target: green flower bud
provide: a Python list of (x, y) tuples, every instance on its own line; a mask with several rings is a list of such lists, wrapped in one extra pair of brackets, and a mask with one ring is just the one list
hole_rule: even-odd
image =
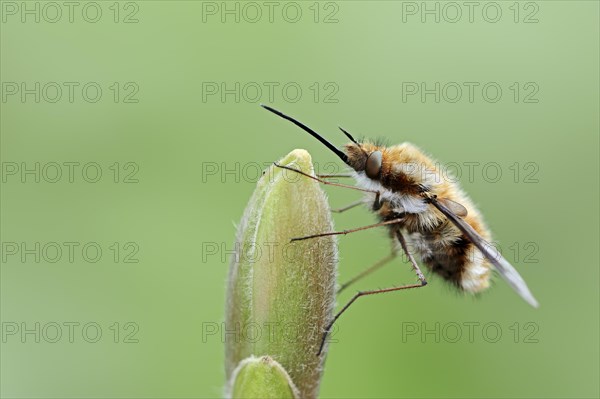
[[(237, 365), (247, 357), (268, 355), (283, 366), (295, 384), (302, 398), (317, 398), (327, 344), (321, 356), (317, 356), (324, 329), (333, 316), (337, 258), (337, 242), (334, 236), (290, 242), (292, 238), (332, 231), (333, 227), (327, 199), (318, 182), (298, 173), (272, 165), (262, 176), (245, 211), (237, 232), (236, 253), (230, 264), (225, 321), (226, 376), (229, 381)], [(310, 154), (303, 150), (294, 150), (277, 163), (314, 175)]]
[(264, 356), (261, 358), (252, 357), (243, 360), (233, 372), (229, 395), (233, 398), (280, 399), (299, 399), (299, 394), (290, 377), (280, 364), (268, 356)]

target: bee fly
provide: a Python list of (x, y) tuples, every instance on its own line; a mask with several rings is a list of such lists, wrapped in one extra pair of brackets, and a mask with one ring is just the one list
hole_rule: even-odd
[[(342, 152), (317, 133), (302, 123), (266, 105), (261, 105), (266, 109), (293, 123), (317, 139), (351, 168), (351, 175), (323, 175), (316, 177), (286, 166), (277, 166), (288, 169), (325, 184), (355, 189), (367, 193), (367, 200), (381, 221), (376, 224), (339, 232), (330, 232), (291, 239), (295, 241), (331, 235), (345, 234), (376, 227), (387, 226), (395, 247), (392, 254), (381, 260), (342, 286), (340, 290), (380, 267), (397, 256), (401, 248), (410, 261), (419, 281), (415, 284), (358, 292), (334, 317), (325, 329), (318, 354), (322, 351), (327, 335), (335, 322), (358, 297), (426, 286), (427, 282), (409, 248), (415, 252), (429, 269), (451, 283), (462, 292), (477, 293), (490, 287), (491, 265), (521, 297), (533, 307), (537, 307), (538, 303), (517, 271), (489, 242), (491, 235), (481, 216), (467, 195), (461, 191), (457, 183), (450, 181), (440, 170), (434, 160), (425, 155), (414, 145), (407, 143), (389, 147), (378, 145), (368, 141), (358, 142), (346, 130), (339, 128), (350, 140)], [(334, 183), (323, 179), (329, 177), (354, 177), (358, 187)], [(359, 205), (365, 201), (359, 201), (339, 210), (344, 211)]]

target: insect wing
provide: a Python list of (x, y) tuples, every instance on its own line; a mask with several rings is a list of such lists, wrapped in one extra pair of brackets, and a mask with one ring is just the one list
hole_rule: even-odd
[(467, 223), (453, 212), (445, 203), (434, 198), (430, 202), (453, 223), (481, 252), (496, 268), (499, 273), (514, 290), (527, 302), (534, 307), (540, 306), (537, 301), (533, 296), (525, 282), (513, 266), (490, 244), (486, 241)]
[(457, 216), (461, 217), (465, 217), (469, 214), (468, 213), (467, 209), (462, 205), (461, 204), (446, 198), (437, 198), (438, 202), (440, 202), (444, 205)]

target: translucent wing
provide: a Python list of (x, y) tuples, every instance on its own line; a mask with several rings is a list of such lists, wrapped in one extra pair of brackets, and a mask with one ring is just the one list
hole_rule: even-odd
[[(527, 302), (532, 306), (537, 308), (539, 304), (530, 291), (525, 282), (519, 274), (509, 262), (490, 244), (485, 241), (470, 225), (460, 218), (458, 214), (452, 210), (452, 206), (447, 205), (449, 200), (444, 199), (430, 198), (431, 203), (453, 223), (481, 252), (495, 267), (499, 273), (514, 290)], [(463, 206), (452, 201), (452, 203)]]

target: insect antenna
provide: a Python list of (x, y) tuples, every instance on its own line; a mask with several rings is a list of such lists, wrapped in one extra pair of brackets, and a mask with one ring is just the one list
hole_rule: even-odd
[(361, 144), (354, 139), (352, 135), (340, 126), (337, 127), (355, 144), (362, 150), (362, 152), (366, 154), (368, 158), (369, 155), (363, 148)]
[(269, 106), (263, 104), (259, 104), (264, 108), (285, 119), (293, 123), (314, 137), (318, 140), (339, 157), (344, 163), (348, 164), (348, 159), (347, 155), (338, 149), (332, 144), (316, 132), (307, 126), (293, 118)]
[(343, 128), (339, 126), (337, 127), (354, 143), (360, 146), (360, 143), (359, 143), (354, 139), (352, 135)]

